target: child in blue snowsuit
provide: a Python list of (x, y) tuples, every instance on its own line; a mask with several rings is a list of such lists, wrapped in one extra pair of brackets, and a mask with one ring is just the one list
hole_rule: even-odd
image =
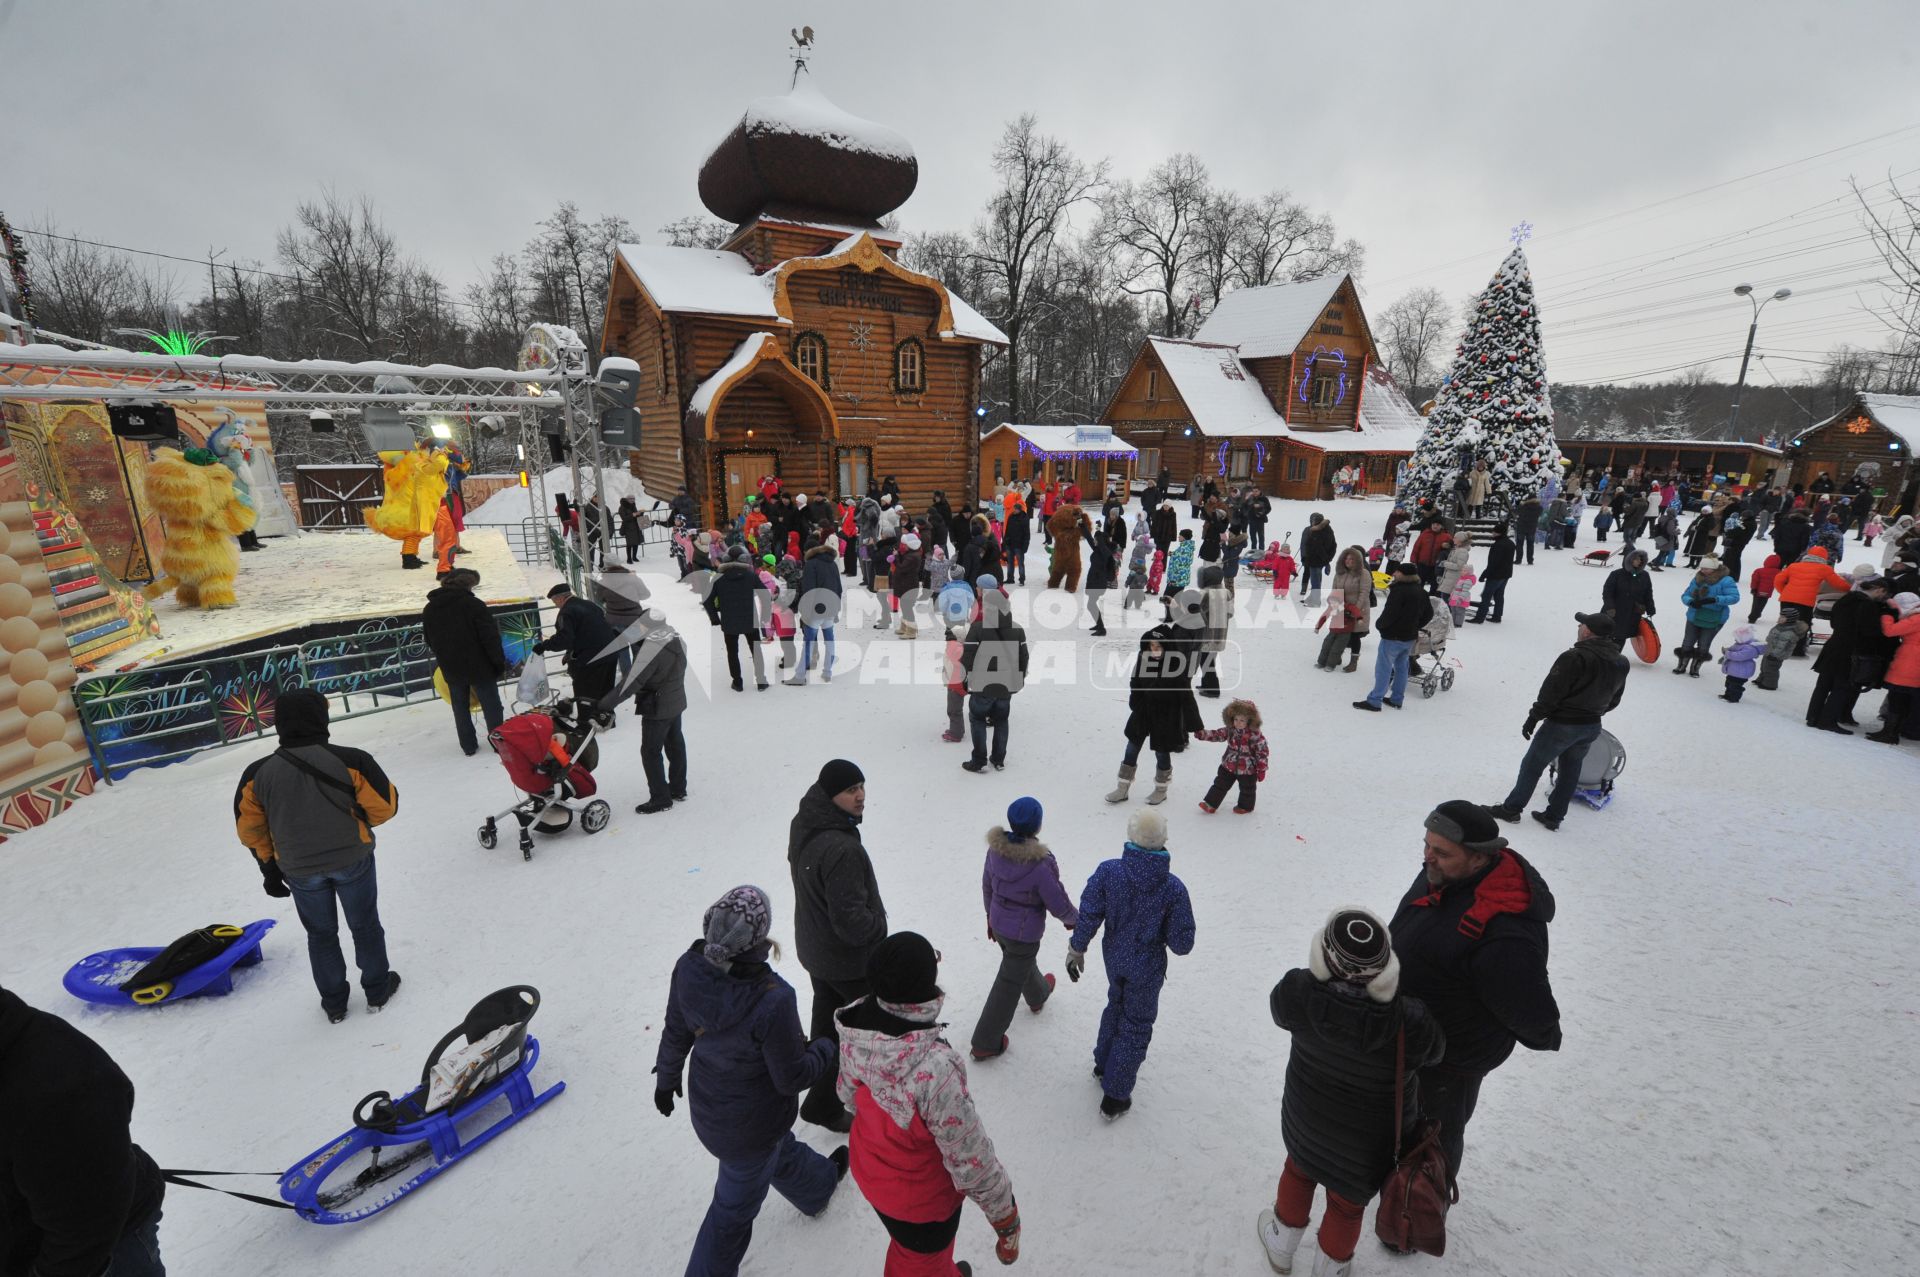
[(1150, 1043), (1169, 953), (1190, 954), (1195, 940), (1195, 923), (1187, 890), (1179, 878), (1171, 874), (1164, 816), (1150, 807), (1132, 814), (1122, 858), (1102, 862), (1084, 887), (1079, 904), (1079, 920), (1070, 943), (1067, 964), (1069, 976), (1077, 982), (1084, 967), (1086, 950), (1104, 922), (1103, 958), (1110, 986), (1094, 1052), (1094, 1075), (1102, 1081), (1101, 1113), (1111, 1120), (1130, 1109), (1133, 1085)]

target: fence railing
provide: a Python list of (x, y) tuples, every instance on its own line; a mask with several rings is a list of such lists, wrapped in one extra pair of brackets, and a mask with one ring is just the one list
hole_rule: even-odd
[[(499, 531), (506, 539), (517, 560), (530, 565), (555, 563), (552, 547), (561, 530), (558, 521), (552, 517), (537, 518), (529, 516), (516, 523), (473, 525)], [(643, 515), (641, 538), (635, 554), (644, 558), (649, 547), (666, 545), (670, 538), (670, 528), (652, 522), (653, 516), (666, 512), (662, 506)], [(624, 561), (627, 541), (616, 529), (607, 543), (603, 556), (606, 561)]]

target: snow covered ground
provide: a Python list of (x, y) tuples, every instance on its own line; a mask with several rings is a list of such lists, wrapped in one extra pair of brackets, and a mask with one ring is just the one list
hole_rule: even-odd
[[(404, 988), (388, 1011), (329, 1026), (319, 1012), (291, 903), (267, 898), (232, 831), (229, 797), (239, 771), (269, 744), (233, 748), (132, 778), (0, 849), (0, 982), (94, 1035), (137, 1083), (136, 1137), (166, 1166), (276, 1171), (343, 1130), (362, 1094), (411, 1085), (428, 1049), (485, 992), (524, 981), (544, 991), (537, 1081), (567, 1080), (567, 1094), (383, 1217), (329, 1229), (206, 1192), (170, 1191), (161, 1243), (174, 1272), (678, 1274), (706, 1204), (714, 1170), (682, 1111), (665, 1121), (652, 1110), (650, 1075), (670, 970), (713, 898), (747, 880), (773, 893), (779, 937), (791, 940), (786, 824), (821, 761), (844, 753), (868, 774), (866, 837), (894, 927), (924, 931), (943, 952), (949, 1038), (963, 1047), (997, 963), (978, 906), (984, 831), (1017, 795), (1034, 794), (1071, 887), (1119, 850), (1129, 809), (1102, 803), (1120, 754), (1124, 696), (1089, 677), (1088, 657), (1115, 653), (1122, 679), (1133, 639), (1032, 629), (1035, 681), (1015, 701), (1009, 770), (977, 777), (959, 770), (964, 747), (945, 744), (934, 640), (908, 643), (845, 624), (836, 682), (735, 695), (690, 593), (655, 585), (707, 674), (687, 718), (693, 801), (645, 818), (632, 720), (607, 737), (600, 778), (617, 814), (606, 833), (543, 841), (532, 863), (475, 845), (474, 826), (513, 797), (491, 757), (461, 757), (440, 704), (345, 723), (337, 739), (374, 750), (401, 789), (400, 815), (381, 831), (382, 912)], [(1473, 1124), (1446, 1258), (1393, 1260), (1363, 1237), (1358, 1274), (1891, 1274), (1916, 1240), (1912, 1062), (1920, 1050), (1915, 815), (1920, 752), (1807, 731), (1800, 722), (1812, 671), (1794, 661), (1779, 691), (1722, 703), (1719, 682), (1637, 665), (1611, 726), (1631, 755), (1612, 807), (1575, 810), (1557, 835), (1526, 822), (1510, 831), (1557, 894), (1551, 968), (1566, 1031), (1561, 1053), (1517, 1055), (1489, 1079)], [(1219, 747), (1199, 744), (1176, 761), (1170, 845), (1199, 919), (1195, 953), (1174, 963), (1131, 1116), (1103, 1124), (1088, 1061), (1104, 992), (1097, 947), (1081, 984), (1064, 981), (1042, 1016), (1017, 1015), (1007, 1056), (969, 1069), (976, 1100), (1015, 1185), (1026, 1227), (1020, 1273), (1265, 1274), (1251, 1223), (1274, 1196), (1287, 1039), (1267, 1017), (1267, 993), (1333, 907), (1357, 901), (1388, 913), (1418, 871), (1422, 817), (1443, 798), (1499, 799), (1512, 780), (1527, 703), (1581, 608), (1597, 607), (1602, 574), (1545, 554), (1511, 585), (1507, 622), (1465, 631), (1453, 690), (1376, 716), (1350, 710), (1368, 676), (1316, 672), (1306, 625), (1243, 629), (1225, 675), (1264, 709), (1275, 762), (1254, 817), (1196, 810)], [(61, 971), (90, 950), (166, 940), (197, 924), (281, 920), (231, 997), (111, 1014), (65, 995)], [(824, 1219), (810, 1222), (770, 1197), (743, 1272), (808, 1277), (879, 1272), (886, 1237), (850, 1180)], [(1346, 544), (1379, 536), (1383, 502), (1323, 503)], [(991, 1231), (969, 1206), (957, 1255), (990, 1272)], [(1685, 574), (1657, 577), (1661, 619), (1671, 627)], [(1272, 526), (1296, 536), (1309, 506), (1281, 503)], [(1050, 930), (1044, 965), (1060, 973), (1066, 933)], [(1241, 577), (1243, 617), (1267, 586)], [(804, 1125), (801, 1137), (824, 1151), (836, 1140)]]
[[(532, 510), (528, 490), (516, 486), (501, 489), (465, 514), (467, 524), (517, 524), (530, 517)], [(639, 479), (623, 469), (610, 465), (604, 469), (605, 494), (610, 508), (616, 507), (622, 498), (632, 495), (643, 512), (654, 503)], [(570, 466), (562, 465), (550, 469), (544, 476), (548, 503), (559, 492), (572, 496), (572, 474)], [(589, 470), (582, 488), (589, 498), (596, 489)], [(550, 504), (545, 513), (552, 513)]]
[[(115, 656), (115, 664), (167, 659), (307, 623), (417, 613), (434, 582), (430, 541), (422, 547), (430, 570), (406, 571), (400, 568), (400, 543), (372, 531), (343, 531), (264, 539), (262, 551), (241, 554), (235, 608), (212, 610), (182, 607), (168, 594), (152, 602), (162, 633)], [(481, 572), (479, 594), (491, 603), (531, 598), (525, 575), (501, 532), (476, 527), (463, 534), (461, 543), (469, 553), (459, 556), (459, 565)]]

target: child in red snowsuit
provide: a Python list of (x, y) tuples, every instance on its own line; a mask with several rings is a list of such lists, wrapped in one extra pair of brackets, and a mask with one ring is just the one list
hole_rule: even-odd
[(1775, 579), (1782, 567), (1780, 555), (1768, 555), (1762, 565), (1754, 570), (1750, 578), (1750, 591), (1752, 603), (1748, 620), (1750, 624), (1757, 623), (1773, 597)]
[(1262, 574), (1271, 574), (1274, 596), (1279, 597), (1285, 596), (1298, 569), (1297, 561), (1292, 557), (1290, 543), (1275, 543), (1269, 547), (1267, 554), (1255, 567)]
[(1223, 715), (1225, 727), (1196, 730), (1194, 739), (1226, 742), (1226, 749), (1215, 778), (1199, 805), (1206, 814), (1214, 814), (1231, 786), (1238, 784), (1238, 799), (1234, 808), (1235, 814), (1249, 814), (1254, 810), (1257, 783), (1265, 778), (1269, 759), (1269, 744), (1260, 729), (1262, 720), (1254, 702), (1236, 698), (1226, 706)]

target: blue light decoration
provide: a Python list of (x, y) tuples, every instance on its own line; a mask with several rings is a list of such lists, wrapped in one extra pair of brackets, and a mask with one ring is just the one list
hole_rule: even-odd
[(1224, 476), (1227, 472), (1227, 456), (1229, 445), (1224, 439), (1219, 445), (1216, 452), (1216, 471)]
[(976, 406), (975, 412), (976, 418), (984, 419), (988, 414), (988, 408), (984, 405)]
[(1256, 473), (1264, 473), (1267, 446), (1262, 441), (1256, 440), (1254, 444), (1256, 468)]
[(1337, 361), (1340, 367), (1336, 397), (1334, 403), (1338, 407), (1343, 401), (1348, 388), (1347, 359), (1343, 351), (1317, 346), (1307, 358), (1298, 390), (1299, 398), (1304, 405), (1310, 402), (1309, 392), (1314, 365), (1317, 359), (1325, 355)]

